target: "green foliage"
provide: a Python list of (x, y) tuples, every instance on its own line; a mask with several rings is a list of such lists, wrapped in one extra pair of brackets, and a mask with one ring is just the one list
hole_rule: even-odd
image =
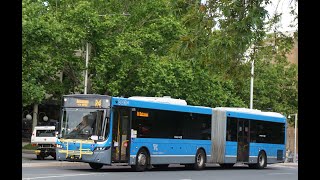
[(37, 146), (31, 146), (33, 145), (29, 143), (29, 144), (24, 145), (22, 148), (22, 149), (31, 150), (35, 150), (39, 147)]
[[(244, 53), (251, 47), (256, 46), (261, 47), (248, 56), (255, 59), (254, 101), (254, 108), (265, 110), (269, 109), (286, 114), (297, 112), (297, 66), (288, 64), (286, 56), (293, 47), (294, 37), (289, 37), (274, 30), (275, 34), (267, 35), (265, 31), (270, 31), (279, 20), (279, 16), (268, 18), (265, 6), (271, 2), (268, 0), (236, 1), (222, 0), (209, 0), (206, 6), (201, 5), (199, 0), (161, 0), (157, 1), (129, 0), (92, 0), (39, 1), (23, 0), (22, 4), (23, 12), (22, 92), (23, 96), (23, 106), (43, 102), (46, 94), (51, 94), (52, 98), (59, 99), (62, 94), (77, 93), (82, 93), (85, 67), (84, 57), (74, 57), (75, 50), (85, 50), (86, 41), (90, 43), (91, 47), (89, 66), (89, 75), (91, 82), (89, 93), (106, 94), (117, 96), (168, 96), (187, 100), (188, 104), (215, 107), (219, 106), (242, 107), (248, 107), (250, 96), (250, 73), (251, 65)], [(63, 74), (62, 82), (59, 78)], [(269, 42), (274, 42), (271, 46)]]
[[(293, 44), (294, 38), (290, 37), (281, 34), (273, 36), (272, 41), (275, 37), (276, 42), (275, 46), (273, 45), (261, 47), (257, 53), (255, 57), (255, 82), (254, 99), (256, 99), (255, 106), (260, 109), (266, 110), (267, 109), (272, 109), (273, 111), (280, 112), (286, 115), (296, 113), (298, 108), (298, 68), (296, 64), (292, 64), (287, 61), (287, 56), (293, 48)], [(293, 119), (288, 119), (291, 124)], [(266, 40), (270, 40), (270, 38)]]

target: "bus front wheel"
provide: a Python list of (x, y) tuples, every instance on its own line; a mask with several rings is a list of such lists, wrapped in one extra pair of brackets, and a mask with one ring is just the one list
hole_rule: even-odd
[(103, 166), (103, 164), (93, 163), (89, 163), (89, 165), (92, 169), (97, 170), (101, 169)]
[(150, 159), (148, 154), (146, 150), (144, 149), (140, 149), (138, 153), (137, 154), (136, 160), (136, 164), (131, 167), (136, 171), (140, 172), (146, 170), (149, 160)]
[(194, 166), (194, 169), (199, 170), (203, 169), (205, 168), (206, 158), (205, 151), (204, 153), (203, 149), (199, 149), (197, 152)]

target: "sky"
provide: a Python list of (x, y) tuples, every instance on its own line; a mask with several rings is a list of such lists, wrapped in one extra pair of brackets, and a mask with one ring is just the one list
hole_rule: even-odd
[[(290, 2), (293, 6), (295, 0), (271, 0), (271, 2), (266, 8), (268, 11), (270, 17), (272, 17), (273, 16), (275, 12), (280, 13), (282, 13), (281, 21), (279, 22), (279, 26), (278, 30), (283, 32), (286, 31), (290, 31), (288, 32), (294, 31), (296, 27), (289, 27), (290, 23), (294, 20), (294, 18), (290, 13)], [(201, 3), (203, 4), (208, 0), (201, 0)], [(296, 13), (298, 10), (298, 8), (296, 8)]]
[[(268, 11), (270, 15), (270, 18), (276, 11), (279, 13), (283, 13), (281, 18), (279, 31), (294, 31), (296, 27), (289, 27), (290, 23), (294, 20), (294, 18), (290, 13), (290, 2), (292, 6), (293, 5), (295, 0), (271, 0), (271, 4), (269, 4), (266, 8)], [(298, 8), (295, 9), (295, 10), (297, 14)], [(277, 6), (278, 3), (278, 8)]]

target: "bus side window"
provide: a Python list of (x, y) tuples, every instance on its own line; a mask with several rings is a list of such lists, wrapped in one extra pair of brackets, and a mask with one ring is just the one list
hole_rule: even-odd
[(228, 117), (227, 120), (227, 124), (226, 139), (227, 141), (231, 141), (236, 142), (237, 140), (237, 120), (236, 118)]

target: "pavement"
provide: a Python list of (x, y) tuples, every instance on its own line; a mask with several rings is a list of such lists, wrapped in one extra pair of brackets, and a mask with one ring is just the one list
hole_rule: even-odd
[(75, 162), (60, 161), (57, 161), (53, 162), (49, 162), (51, 163), (46, 162), (32, 163), (22, 163), (22, 167), (58, 167), (75, 166), (88, 166), (88, 164), (87, 163)]
[(298, 166), (298, 162), (296, 163), (291, 162), (289, 163), (278, 163), (278, 165), (291, 166)]
[[(87, 163), (77, 162), (59, 161), (55, 160), (51, 159), (53, 160), (36, 160), (22, 161), (22, 167), (57, 167), (74, 166), (88, 166), (88, 164)], [(31, 154), (35, 156), (35, 154), (34, 150), (30, 150), (22, 149), (22, 153), (27, 154)]]

